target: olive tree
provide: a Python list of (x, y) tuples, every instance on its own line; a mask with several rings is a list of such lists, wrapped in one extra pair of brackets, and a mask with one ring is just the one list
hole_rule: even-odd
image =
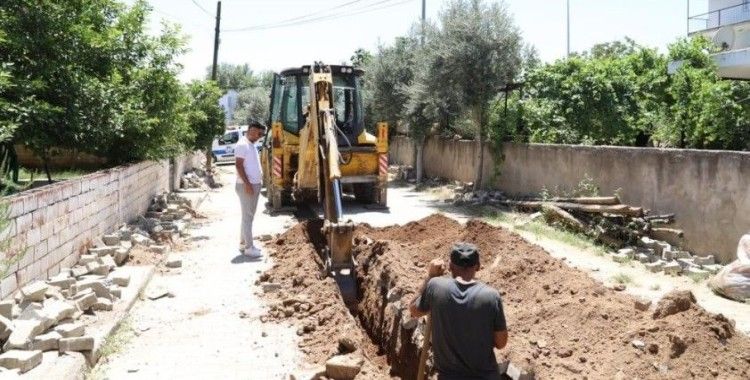
[[(521, 54), (522, 44), (520, 34), (503, 2), (490, 4), (481, 0), (455, 0), (441, 13), (437, 33), (428, 43), (431, 74), (429, 78), (435, 88), (442, 88), (441, 93), (457, 97), (457, 103), (470, 117), (476, 130), (475, 138), (477, 146), (477, 166), (474, 185), (475, 190), (482, 185), (482, 170), (484, 158), (483, 146), (486, 135), (486, 126), (491, 102), (500, 91), (513, 81), (521, 67)], [(445, 99), (437, 101), (445, 103)]]

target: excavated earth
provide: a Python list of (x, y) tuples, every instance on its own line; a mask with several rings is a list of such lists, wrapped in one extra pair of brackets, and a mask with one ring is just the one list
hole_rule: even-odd
[(583, 379), (680, 379), (695, 378), (750, 379), (750, 338), (734, 330), (733, 323), (723, 316), (709, 313), (698, 306), (689, 292), (672, 292), (648, 309), (631, 296), (608, 288), (551, 256), (539, 247), (506, 230), (473, 219), (464, 225), (439, 214), (432, 216), (401, 226), (378, 228), (360, 224), (355, 232), (355, 255), (358, 265), (359, 302), (351, 311), (345, 307), (334, 281), (325, 275), (319, 254), (324, 243), (319, 231), (322, 222), (315, 220), (296, 225), (275, 240), (273, 257), (277, 264), (261, 277), (264, 282), (279, 284), (282, 289), (268, 294), (273, 304), (266, 319), (295, 323), (301, 337), (300, 348), (312, 362), (322, 364), (333, 355), (352, 352), (364, 358), (364, 366), (356, 379), (415, 378), (422, 326), (409, 318), (406, 308), (424, 279), (426, 263), (435, 258), (447, 259), (448, 248), (456, 241), (472, 242), (480, 248), (483, 267), (478, 277), (498, 289), (502, 295), (510, 336), (508, 347), (496, 352), (499, 362), (520, 368), (540, 379), (578, 378)]

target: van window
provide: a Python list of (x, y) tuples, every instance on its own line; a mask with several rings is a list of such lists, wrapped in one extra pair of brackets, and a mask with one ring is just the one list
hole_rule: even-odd
[(235, 131), (224, 134), (218, 141), (219, 145), (223, 145), (234, 144), (238, 142), (239, 138), (239, 133)]

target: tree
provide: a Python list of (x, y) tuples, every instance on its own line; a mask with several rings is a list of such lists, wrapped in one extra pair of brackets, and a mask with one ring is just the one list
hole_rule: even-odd
[(437, 87), (448, 89), (442, 93), (453, 93), (470, 116), (476, 129), (477, 157), (478, 163), (474, 186), (477, 190), (482, 184), (484, 153), (483, 145), (486, 134), (485, 129), (490, 102), (500, 90), (513, 81), (520, 69), (521, 63), (521, 37), (504, 4), (488, 4), (481, 0), (458, 0), (451, 3), (447, 9), (441, 14), (438, 34), (428, 42), (427, 50), (431, 51), (432, 69), (434, 73), (430, 78)]
[(411, 37), (397, 37), (392, 46), (379, 46), (377, 54), (373, 58), (365, 67), (365, 91), (367, 126), (381, 121), (388, 122), (391, 128), (398, 128), (399, 123), (404, 104), (408, 101), (408, 95), (402, 90), (411, 83), (414, 75), (414, 67), (416, 63), (416, 52), (418, 48), (418, 40)]
[(221, 91), (213, 81), (200, 81), (196, 80), (191, 82), (188, 86), (188, 91), (189, 102), (187, 108), (188, 115), (187, 122), (194, 135), (194, 138), (190, 147), (193, 149), (199, 149), (206, 152), (207, 166), (210, 167), (211, 151), (211, 145), (214, 138), (222, 134), (225, 128), (224, 112), (218, 103), (221, 96)]
[[(247, 63), (243, 64), (238, 64), (220, 63), (217, 68), (217, 76), (216, 81), (220, 89), (224, 92), (232, 89), (238, 91), (261, 85), (261, 80), (256, 76)], [(211, 73), (212, 69), (209, 65), (207, 69), (206, 79), (211, 79)], [(263, 75), (268, 75), (264, 73)]]
[(669, 60), (680, 61), (681, 65), (672, 76), (667, 91), (670, 101), (665, 111), (665, 116), (656, 136), (663, 145), (670, 146), (704, 149), (730, 149), (743, 150), (750, 149), (750, 105), (747, 100), (750, 96), (750, 85), (744, 82), (723, 80), (716, 74), (717, 68), (710, 55), (718, 49), (707, 39), (700, 37), (692, 39), (682, 39), (669, 47)]
[(350, 58), (352, 66), (359, 68), (365, 67), (372, 61), (373, 57), (371, 53), (365, 49), (359, 47)]
[(55, 148), (74, 149), (104, 156), (113, 164), (144, 159), (165, 157), (182, 152), (192, 139), (191, 131), (187, 127), (185, 115), (186, 98), (184, 88), (177, 78), (180, 68), (174, 60), (184, 51), (184, 40), (177, 27), (165, 25), (161, 35), (153, 36), (146, 32), (150, 8), (145, 1), (137, 1), (129, 8), (114, 0), (72, 0), (63, 2), (50, 0), (9, 0), (4, 2), (0, 16), (0, 30), (11, 31), (0, 44), (0, 59), (9, 75), (15, 78), (12, 86), (0, 91), (3, 101), (13, 105), (10, 118), (18, 125), (13, 141), (24, 143), (45, 161), (45, 168), (51, 181), (46, 163)]
[(269, 118), (270, 104), (270, 88), (262, 87), (253, 87), (241, 91), (238, 96), (238, 99), (232, 123), (239, 125), (245, 125), (251, 120), (266, 123)]

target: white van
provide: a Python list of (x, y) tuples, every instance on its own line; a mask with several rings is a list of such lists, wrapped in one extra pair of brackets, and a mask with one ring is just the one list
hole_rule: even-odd
[(212, 146), (213, 160), (218, 163), (223, 162), (234, 162), (234, 149), (236, 144), (245, 132), (247, 128), (246, 126), (242, 127), (228, 127), (223, 136), (222, 136), (213, 140)]

